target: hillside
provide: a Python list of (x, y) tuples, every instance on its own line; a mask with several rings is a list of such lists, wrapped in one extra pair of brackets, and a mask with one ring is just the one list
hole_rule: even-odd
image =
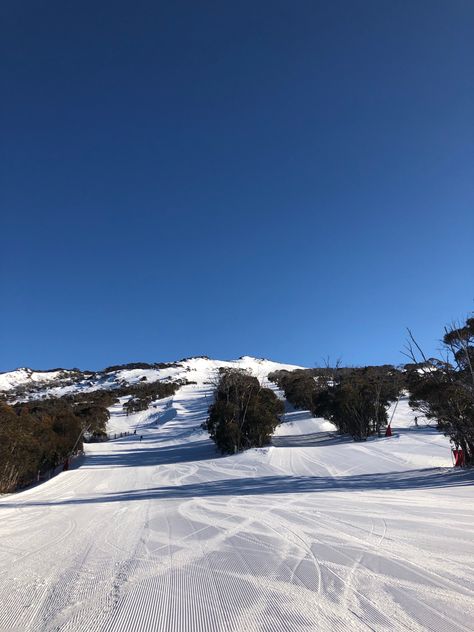
[(202, 425), (212, 400), (216, 371), (221, 365), (247, 368), (268, 386), (267, 373), (292, 366), (245, 357), (230, 363), (196, 357), (160, 367), (118, 368), (101, 372), (34, 372), (24, 369), (0, 375), (0, 388), (11, 397), (41, 398), (88, 390), (116, 388), (118, 384), (162, 380), (188, 380), (173, 396), (155, 401), (148, 409), (126, 417), (120, 403), (112, 406), (108, 433), (130, 432), (130, 436), (85, 446), (85, 455), (69, 470), (36, 487), (0, 498), (0, 630), (45, 631), (159, 631), (408, 630), (474, 630), (474, 492), (472, 472), (453, 471), (449, 441), (421, 418), (418, 428), (406, 398), (399, 401), (392, 423), (394, 435), (357, 444), (336, 435), (332, 424), (286, 405), (286, 414), (269, 447), (220, 458)]
[(11, 397), (37, 398), (54, 397), (61, 397), (70, 393), (89, 392), (99, 389), (112, 390), (123, 384), (136, 384), (142, 381), (152, 382), (170, 380), (186, 380), (190, 381), (208, 379), (215, 369), (222, 367), (231, 367), (249, 369), (263, 380), (271, 372), (278, 369), (292, 370), (300, 367), (247, 356), (243, 356), (237, 360), (231, 361), (212, 360), (206, 357), (187, 358), (177, 362), (152, 364), (140, 363), (110, 367), (100, 371), (82, 371), (78, 369), (57, 369), (45, 371), (39, 371), (28, 368), (21, 368), (8, 372), (0, 373), (0, 392)]

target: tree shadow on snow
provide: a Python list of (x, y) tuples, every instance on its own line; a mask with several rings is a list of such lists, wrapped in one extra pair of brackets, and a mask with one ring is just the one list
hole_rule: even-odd
[[(216, 453), (215, 446), (209, 439), (194, 441), (184, 444), (180, 444), (173, 446), (161, 446), (157, 443), (156, 438), (150, 438), (144, 437), (141, 442), (138, 434), (120, 443), (126, 448), (100, 453), (88, 453), (81, 469), (88, 469), (118, 467), (145, 467), (207, 460), (219, 458)], [(182, 432), (189, 435), (189, 429)], [(150, 448), (146, 447), (147, 442), (151, 443)], [(139, 441), (139, 448), (136, 446)]]
[(296, 435), (282, 435), (272, 437), (272, 445), (276, 447), (301, 447), (322, 446), (326, 446), (344, 443), (353, 443), (352, 437), (346, 436), (341, 436), (334, 432), (315, 432), (315, 433)]
[[(128, 502), (151, 500), (173, 500), (204, 497), (238, 497), (260, 495), (330, 492), (357, 492), (387, 490), (386, 491), (458, 487), (472, 485), (474, 481), (474, 470), (459, 471), (445, 468), (426, 469), (396, 472), (356, 475), (336, 478), (328, 477), (274, 476), (248, 478), (214, 480), (184, 485), (143, 488), (81, 498), (52, 501), (40, 501), (22, 502), (22, 507), (31, 506), (63, 506), (81, 504)], [(15, 507), (16, 503), (1, 503), (0, 507)]]

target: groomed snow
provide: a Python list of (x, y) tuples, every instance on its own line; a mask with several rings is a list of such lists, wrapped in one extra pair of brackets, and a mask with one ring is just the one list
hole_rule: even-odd
[[(449, 442), (423, 421), (416, 429), (406, 398), (399, 402), (392, 424), (395, 436), (357, 444), (336, 437), (329, 423), (290, 409), (275, 436), (272, 447), (220, 458), (201, 426), (212, 398), (212, 383), (216, 367), (230, 364), (193, 358), (183, 369), (196, 384), (182, 387), (173, 397), (157, 402), (149, 411), (127, 417), (115, 406), (110, 428), (137, 429), (137, 435), (88, 447), (82, 464), (38, 487), (0, 499), (0, 630), (116, 632), (340, 630), (415, 630), (449, 631), (474, 630), (474, 491), (472, 473), (452, 470)], [(237, 364), (251, 369), (262, 378), (278, 365), (243, 357)]]

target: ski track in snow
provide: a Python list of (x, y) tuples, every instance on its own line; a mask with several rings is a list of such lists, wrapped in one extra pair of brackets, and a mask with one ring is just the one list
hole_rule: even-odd
[[(101, 444), (88, 444), (83, 464), (25, 492), (0, 498), (0, 629), (24, 632), (139, 632), (337, 630), (398, 630), (447, 632), (474, 630), (474, 501), (473, 473), (452, 471), (449, 442), (431, 427), (414, 428), (413, 413), (404, 399), (399, 403), (393, 422), (394, 436), (356, 444), (335, 436), (329, 423), (288, 407), (285, 422), (277, 429), (272, 447), (220, 458), (201, 427), (212, 399), (212, 377), (219, 363), (202, 359), (189, 360), (188, 378), (198, 383), (182, 387), (173, 397), (156, 402), (149, 411), (125, 417), (118, 406), (112, 409), (111, 428), (118, 432), (137, 428), (137, 434)], [(245, 358), (239, 362), (261, 378), (278, 365)]]

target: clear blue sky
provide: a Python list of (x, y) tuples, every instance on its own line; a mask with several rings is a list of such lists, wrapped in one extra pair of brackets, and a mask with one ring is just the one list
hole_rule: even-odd
[(0, 3), (1, 100), (0, 371), (24, 365), (39, 368), (70, 366), (97, 368), (117, 362), (168, 360), (202, 354), (225, 359), (247, 354), (312, 365), (328, 355), (349, 364), (401, 362), (406, 326), (411, 326), (428, 353), (434, 353), (446, 322), (466, 316), (474, 307), (474, 75), (474, 3), (470, 0), (182, 1), (26, 1)]

